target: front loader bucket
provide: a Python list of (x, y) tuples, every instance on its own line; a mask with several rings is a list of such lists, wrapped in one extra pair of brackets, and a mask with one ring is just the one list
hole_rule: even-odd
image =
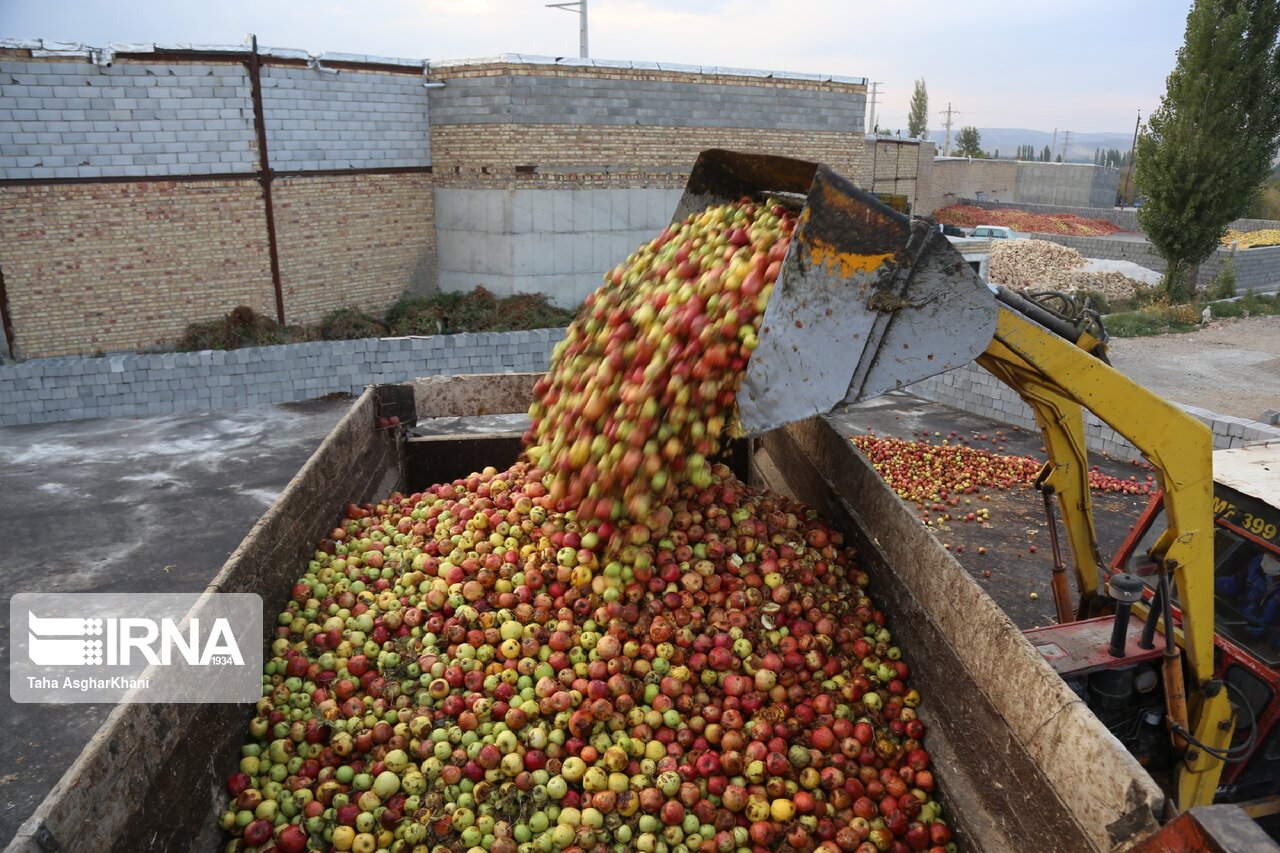
[(988, 347), (996, 328), (997, 306), (993, 292), (937, 229), (895, 212), (824, 165), (779, 157), (710, 150), (701, 153), (674, 216), (677, 221), (712, 204), (768, 196), (803, 205), (795, 234), (763, 318), (757, 347), (750, 359), (737, 401), (740, 422), (747, 434), (758, 434), (787, 423), (830, 411), (838, 405), (873, 397), (972, 361)]

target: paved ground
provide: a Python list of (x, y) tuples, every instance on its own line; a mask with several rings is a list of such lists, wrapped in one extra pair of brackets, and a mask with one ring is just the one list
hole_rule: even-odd
[[(0, 429), (0, 513), (6, 540), (0, 558), (0, 662), (8, 673), (8, 598), (19, 592), (177, 592), (202, 590), (259, 517), (345, 411), (348, 399), (228, 411), (214, 415), (176, 415), (145, 419), (112, 419)], [(0, 847), (4, 845), (62, 775), (109, 713), (108, 705), (33, 705), (12, 703), (6, 689), (0, 711), (6, 724), (0, 728)]]
[[(976, 500), (969, 509), (987, 508), (991, 516), (988, 523), (962, 521), (962, 513), (934, 530), (937, 538), (950, 547), (953, 555), (1021, 629), (1047, 625), (1055, 621), (1051, 585), (1053, 558), (1042, 495), (1030, 487), (987, 491), (987, 499)], [(832, 420), (844, 434), (870, 433), (937, 444), (944, 440), (1007, 455), (1030, 456), (1041, 462), (1045, 459), (1040, 433), (1027, 432), (900, 393), (896, 393), (850, 407)], [(1092, 496), (1101, 557), (1106, 561), (1116, 553), (1149, 498), (1108, 493)], [(1145, 480), (1147, 471), (1125, 462), (1094, 458), (1102, 471), (1118, 478)], [(1071, 566), (1071, 556), (1059, 515), (1058, 528), (1065, 565)], [(1077, 586), (1068, 567), (1073, 598)]]
[(1139, 338), (1112, 338), (1109, 348), (1113, 365), (1134, 379), (1167, 399), (1228, 415), (1256, 420), (1266, 410), (1280, 411), (1280, 315), (1246, 319), (1215, 321), (1205, 328), (1191, 333)]

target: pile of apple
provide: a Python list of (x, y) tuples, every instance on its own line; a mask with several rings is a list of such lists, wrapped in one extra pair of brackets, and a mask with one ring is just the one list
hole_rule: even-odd
[(540, 388), (531, 446), (518, 464), (348, 511), (317, 549), (279, 616), (256, 711), (222, 818), (231, 850), (514, 853), (521, 851), (907, 851), (955, 849), (940, 806), (905, 656), (867, 592), (868, 579), (838, 535), (802, 505), (747, 487), (711, 458), (731, 417), (732, 400), (793, 221), (783, 208), (746, 202), (704, 213), (670, 229), (612, 273), (584, 311)]
[(778, 203), (745, 201), (712, 207), (669, 227), (607, 275), (603, 286), (589, 296), (553, 356), (553, 369), (536, 386), (526, 458), (556, 475), (552, 493), (577, 508), (581, 518), (615, 522), (622, 518), (643, 519), (666, 500), (680, 482), (709, 483), (709, 463), (731, 418), (734, 400), (797, 220), (794, 213)]
[[(865, 455), (888, 485), (905, 501), (913, 503), (926, 520), (933, 512), (946, 520), (985, 521), (990, 517), (987, 508), (967, 509), (975, 497), (984, 499), (987, 491), (1028, 487), (1034, 482), (1044, 463), (1029, 456), (1014, 456), (952, 442), (955, 432), (937, 444), (924, 440), (902, 439), (870, 433), (849, 436), (849, 440)], [(1094, 492), (1148, 495), (1155, 491), (1155, 482), (1150, 474), (1140, 481), (1136, 475), (1124, 479), (1105, 474), (1095, 464), (1088, 473), (1090, 487)]]

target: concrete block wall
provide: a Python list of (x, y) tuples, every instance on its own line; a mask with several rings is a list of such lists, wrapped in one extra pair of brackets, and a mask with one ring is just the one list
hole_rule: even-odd
[(556, 182), (553, 173), (687, 172), (700, 150), (712, 147), (740, 148), (822, 160), (850, 176), (860, 176), (866, 87), (862, 79), (664, 66), (648, 63), (575, 62), (503, 57), (489, 61), (432, 63), (430, 73), (445, 88), (430, 90), (433, 169), (440, 180), (501, 181), (515, 175), (542, 175), (544, 186)]
[[(1109, 206), (1093, 207), (1066, 205), (1029, 203), (1021, 201), (999, 202), (964, 199), (962, 203), (988, 209), (1009, 208), (1036, 213), (1068, 213), (1095, 219), (1100, 219), (1110, 222), (1127, 231), (1141, 233), (1141, 227), (1138, 222), (1136, 209), (1130, 208), (1121, 209)], [(1242, 232), (1249, 232), (1261, 230), (1280, 229), (1280, 221), (1256, 219), (1239, 219), (1231, 222), (1229, 227)]]
[[(595, 286), (601, 274), (663, 225), (699, 151), (722, 146), (820, 160), (855, 179), (863, 172), (864, 79), (634, 63), (512, 57), (431, 65), (428, 75), (446, 87), (424, 90), (421, 63), (335, 55), (310, 68), (299, 51), (266, 50), (262, 55), (262, 94), (286, 321), (309, 321), (345, 304), (378, 313), (401, 293), (433, 289), (437, 272), (435, 245), (461, 238), (444, 269), (453, 288), (487, 281), (496, 292), (538, 289), (562, 304), (574, 304)], [(113, 65), (95, 64), (111, 51), (7, 41), (0, 48), (0, 156), (0, 194), (5, 202), (0, 257), (17, 329), (13, 347), (20, 358), (165, 346), (190, 322), (214, 319), (240, 304), (274, 315), (269, 244), (245, 48), (117, 47)], [(471, 249), (476, 235), (452, 226), (436, 239), (435, 188), (505, 191), (513, 227), (495, 256)], [(131, 177), (137, 182), (20, 191), (27, 182)], [(611, 190), (640, 190), (621, 225)], [(525, 231), (515, 226), (549, 203), (553, 214), (544, 240), (541, 215)], [(586, 191), (582, 199), (544, 201), (523, 191), (559, 192)], [(345, 170), (384, 170), (395, 176), (342, 175)], [(209, 182), (207, 192), (188, 187), (198, 179)]]
[[(976, 365), (965, 365), (906, 387), (904, 390), (916, 396), (973, 414), (994, 419), (1027, 430), (1038, 430), (1032, 411), (1013, 390)], [(1213, 434), (1213, 446), (1215, 450), (1242, 446), (1255, 441), (1280, 441), (1280, 428), (1256, 421), (1223, 415), (1189, 405), (1175, 404), (1207, 425)], [(1139, 459), (1141, 455), (1134, 446), (1087, 410), (1084, 414), (1086, 441), (1089, 450), (1121, 459)]]
[[(228, 46), (218, 58), (172, 50), (141, 59), (142, 45), (131, 45), (109, 65), (96, 64), (85, 49), (50, 57), (33, 55), (40, 44), (0, 45), (0, 259), (15, 332), (10, 345), (19, 358), (146, 349), (169, 346), (191, 322), (214, 319), (243, 304), (274, 318), (276, 311), (247, 49)], [(334, 308), (352, 306), (378, 314), (406, 292), (426, 293), (435, 286), (435, 244), (430, 176), (429, 121), (421, 68), (392, 63), (375, 70), (319, 70), (267, 53), (261, 63), (265, 126), (273, 174), (302, 174), (274, 179), (275, 232), (287, 322), (313, 322)], [(421, 169), (391, 174), (309, 174), (320, 171)], [(64, 179), (112, 182), (58, 185)]]
[(1240, 231), (1247, 232), (1262, 230), (1267, 230), (1280, 229), (1280, 221), (1274, 220), (1252, 219), (1238, 219), (1230, 223), (1230, 227)]
[(256, 167), (256, 141), (248, 77), (243, 65), (187, 63), (181, 65), (123, 62), (104, 67), (80, 60), (0, 60), (0, 179), (30, 179), (169, 176), (252, 172)]
[(544, 66), (509, 65), (504, 73), (481, 77), (453, 75), (451, 66), (433, 66), (433, 75), (445, 78), (448, 86), (431, 92), (432, 123), (442, 125), (494, 124), (547, 124), (746, 128), (859, 132), (864, 128), (865, 88), (854, 85), (807, 89), (799, 86), (754, 85), (754, 79), (726, 77), (705, 83), (698, 74), (636, 73), (604, 75), (593, 69), (580, 69), (572, 75), (547, 73)]
[[(599, 285), (603, 274), (668, 223), (698, 153), (712, 147), (764, 152), (822, 161), (858, 181), (866, 159), (862, 138), (865, 84), (860, 80), (668, 67), (638, 63), (564, 63), (507, 57), (479, 63), (432, 63), (430, 76), (446, 85), (429, 93), (441, 289), (466, 291), (480, 283), (499, 295), (532, 291), (546, 293), (556, 304), (571, 307)], [(903, 177), (914, 180), (915, 156), (903, 164)]]
[(469, 189), (440, 187), (435, 190), (436, 221), (440, 239), (439, 286), (443, 291), (469, 291), (480, 283), (500, 297), (523, 292), (546, 293), (558, 306), (574, 307), (600, 285), (603, 275), (668, 225), (683, 190), (631, 188), (589, 189)]
[(0, 424), (5, 426), (107, 417), (143, 417), (178, 412), (203, 411), (305, 400), (336, 393), (356, 394), (369, 384), (402, 382), (420, 376), (471, 373), (541, 372), (549, 366), (551, 351), (565, 332), (561, 329), (501, 333), (318, 342), (225, 351), (40, 359), (0, 367)]
[(312, 68), (265, 66), (262, 72), (262, 96), (271, 168), (277, 171), (425, 167), (431, 165), (427, 95), (421, 74), (363, 72)]
[[(1233, 250), (1228, 248), (1220, 248), (1200, 266), (1196, 286), (1203, 287), (1211, 283), (1227, 261), (1231, 261), (1236, 275), (1237, 289), (1241, 292), (1280, 282), (1280, 246)], [(1134, 238), (1082, 237), (1039, 234), (1035, 237), (1077, 249), (1084, 257), (1130, 261), (1161, 273), (1166, 269), (1165, 261), (1148, 241)]]

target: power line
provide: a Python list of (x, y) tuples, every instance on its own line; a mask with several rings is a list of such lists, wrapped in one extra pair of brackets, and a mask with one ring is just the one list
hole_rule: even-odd
[(883, 84), (879, 82), (871, 82), (869, 127), (867, 132), (874, 135), (877, 128), (875, 117), (875, 110), (877, 102), (878, 90), (878, 86)]

